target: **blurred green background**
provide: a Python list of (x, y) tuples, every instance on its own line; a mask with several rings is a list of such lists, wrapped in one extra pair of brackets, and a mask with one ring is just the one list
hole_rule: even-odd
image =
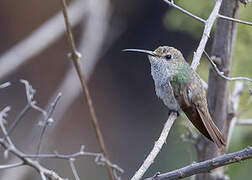
[[(252, 49), (252, 34), (251, 27), (246, 25), (238, 24), (238, 29), (234, 55), (233, 60), (232, 76), (245, 76), (250, 77), (252, 76), (251, 65), (251, 58), (250, 53), (245, 53), (251, 49)], [(201, 37), (203, 27), (202, 23), (191, 23), (192, 21), (191, 17), (187, 17), (183, 14), (178, 12), (176, 9), (172, 9), (165, 14), (164, 19), (164, 23), (166, 28), (173, 31), (181, 31), (191, 36), (195, 39), (199, 41)], [(236, 126), (233, 133), (232, 138), (228, 152), (236, 151), (247, 146), (251, 146), (252, 142), (252, 132), (251, 134), (252, 127), (248, 126), (249, 127), (241, 126), (243, 127)], [(206, 19), (211, 11), (211, 7), (214, 5), (214, 1), (208, 1), (200, 6), (191, 6), (199, 2), (196, 0), (192, 0), (190, 1), (178, 1), (177, 4), (187, 10), (204, 19)], [(230, 165), (227, 172), (231, 179), (248, 179), (249, 176), (251, 176), (250, 167), (252, 166), (252, 162), (250, 161), (243, 163)], [(251, 98), (247, 89), (241, 98), (239, 109), (239, 118), (241, 119), (250, 118), (252, 115), (251, 107), (252, 108)], [(252, 5), (250, 4), (246, 6), (242, 5), (240, 7), (240, 14), (239, 19), (247, 21), (251, 21), (252, 13), (251, 9)], [(206, 81), (208, 80), (208, 76), (209, 62), (203, 57), (198, 72), (202, 78)], [(210, 42), (213, 38), (215, 28), (211, 33), (211, 37)], [(192, 59), (192, 52), (188, 55), (188, 59)], [(210, 53), (211, 46), (211, 42), (207, 44), (210, 44), (208, 48)], [(249, 84), (248, 88), (251, 88), (251, 85)], [(176, 22), (172, 20), (176, 18)], [(234, 84), (232, 81), (232, 88)]]

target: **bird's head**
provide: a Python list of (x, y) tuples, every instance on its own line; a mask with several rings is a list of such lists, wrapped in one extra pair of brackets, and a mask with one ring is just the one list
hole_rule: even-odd
[(157, 50), (151, 51), (147, 50), (135, 49), (125, 49), (122, 51), (127, 51), (138, 52), (147, 54), (149, 59), (152, 65), (153, 62), (154, 64), (159, 63), (166, 63), (164, 64), (177, 63), (182, 62), (184, 58), (183, 57), (182, 53), (178, 50), (172, 47), (166, 46), (161, 46), (156, 49)]

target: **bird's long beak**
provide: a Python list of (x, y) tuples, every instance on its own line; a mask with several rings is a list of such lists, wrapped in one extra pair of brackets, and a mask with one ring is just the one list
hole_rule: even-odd
[(147, 50), (135, 49), (125, 49), (121, 51), (130, 52), (138, 52), (146, 54), (153, 56), (159, 56), (157, 54), (152, 51)]

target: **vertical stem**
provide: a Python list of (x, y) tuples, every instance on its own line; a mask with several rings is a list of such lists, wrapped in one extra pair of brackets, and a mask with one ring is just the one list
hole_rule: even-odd
[[(211, 67), (209, 73), (208, 100), (208, 104), (210, 113), (214, 121), (218, 127), (222, 132), (226, 139), (228, 131), (230, 122), (228, 119), (228, 112), (230, 100), (229, 98), (230, 88), (230, 83), (226, 80), (217, 75)], [(236, 23), (222, 19), (218, 19), (216, 29), (211, 55), (221, 59), (221, 63), (217, 67), (228, 76), (230, 75), (232, 67), (232, 63), (233, 51), (236, 37), (237, 27)], [(207, 159), (209, 159), (222, 154), (225, 153), (225, 150), (219, 151), (215, 145), (206, 143), (205, 139), (200, 138), (200, 142), (203, 144), (203, 148), (198, 152), (198, 160), (201, 161)], [(237, 18), (239, 10), (239, 6), (238, 1), (234, 0), (223, 0), (223, 2), (219, 13), (229, 17)], [(204, 174), (202, 175), (198, 175), (197, 178), (199, 180), (212, 180), (217, 177), (215, 177), (208, 174)], [(217, 174), (224, 175), (223, 169), (216, 169), (221, 172)]]
[(68, 39), (72, 51), (71, 56), (72, 59), (80, 80), (83, 91), (83, 95), (85, 98), (86, 102), (87, 101), (90, 117), (91, 115), (92, 124), (95, 130), (96, 136), (101, 150), (104, 156), (105, 160), (105, 166), (108, 172), (110, 180), (114, 180), (113, 172), (111, 167), (109, 165), (109, 161), (105, 145), (101, 131), (100, 126), (98, 122), (91, 97), (89, 91), (83, 72), (80, 59), (81, 55), (77, 52), (75, 44), (70, 25), (69, 18), (68, 19), (66, 0), (62, 0), (63, 12), (64, 17), (65, 21)]

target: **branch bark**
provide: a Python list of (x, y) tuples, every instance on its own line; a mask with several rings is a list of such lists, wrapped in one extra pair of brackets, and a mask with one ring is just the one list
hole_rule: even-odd
[(222, 2), (222, 0), (216, 0), (215, 3), (214, 7), (212, 11), (205, 24), (204, 29), (201, 40), (197, 49), (198, 50), (194, 53), (193, 60), (191, 66), (195, 71), (200, 63), (200, 60), (204, 50), (209, 37), (210, 37), (210, 33), (214, 23), (218, 16), (219, 12)]
[(175, 170), (167, 173), (157, 175), (151, 178), (145, 179), (148, 180), (173, 180), (180, 179), (191, 176), (195, 174), (201, 173), (205, 173), (210, 171), (213, 169), (230, 164), (238, 162), (240, 163), (244, 160), (252, 158), (252, 146), (237, 152), (227, 154), (205, 161), (197, 163), (192, 164), (180, 169)]
[(132, 180), (137, 180), (141, 179), (144, 174), (148, 169), (150, 166), (154, 161), (154, 160), (160, 151), (163, 145), (166, 141), (168, 135), (173, 124), (177, 117), (177, 114), (175, 113), (171, 113), (169, 116), (168, 120), (166, 122), (158, 140), (156, 141), (154, 146), (152, 150), (147, 157), (144, 162), (139, 169), (134, 175), (131, 179)]

